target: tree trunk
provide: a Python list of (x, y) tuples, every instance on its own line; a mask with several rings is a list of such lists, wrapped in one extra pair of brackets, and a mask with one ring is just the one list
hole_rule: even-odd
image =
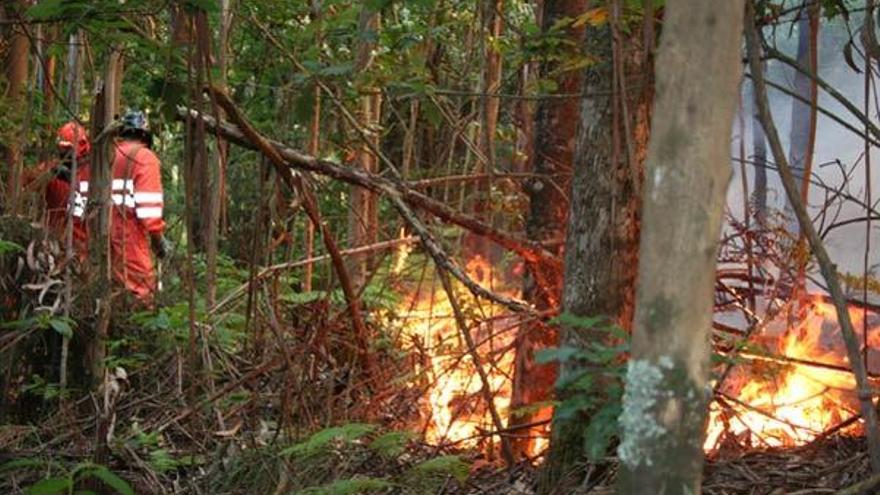
[[(528, 239), (540, 242), (564, 238), (569, 209), (566, 193), (570, 190), (572, 165), (579, 108), (574, 99), (546, 98), (539, 101), (535, 117), (535, 144), (530, 169), (537, 176), (526, 185), (530, 206), (526, 228)], [(519, 408), (551, 399), (556, 370), (552, 365), (539, 365), (534, 362), (534, 351), (556, 345), (557, 337), (556, 330), (541, 322), (521, 326), (517, 338), (511, 409), (515, 414), (510, 419), (511, 426), (533, 423), (548, 418), (550, 410), (527, 413), (516, 413)], [(524, 284), (524, 299), (540, 311), (559, 308), (562, 290), (562, 274), (557, 268), (535, 263), (530, 265)], [(542, 13), (542, 30), (546, 33), (562, 19), (576, 17), (585, 11), (587, 0), (545, 0)], [(580, 91), (583, 74), (577, 70), (556, 75), (557, 90), (561, 93), (576, 93)], [(569, 29), (567, 35), (575, 46), (580, 45), (585, 30), (581, 27)], [(527, 439), (513, 443), (518, 456), (527, 453), (532, 442)], [(548, 62), (541, 69), (541, 77), (549, 77), (558, 70), (558, 63)], [(552, 250), (558, 256), (562, 255), (562, 244)]]
[[(373, 244), (378, 241), (378, 198), (375, 193), (355, 186), (351, 191), (349, 215), (349, 247), (356, 247)], [(372, 152), (371, 147), (378, 149), (380, 144), (379, 128), (381, 119), (381, 107), (382, 99), (380, 89), (373, 87), (368, 87), (363, 89), (360, 101), (360, 124), (364, 130), (369, 143), (360, 143), (356, 155), (356, 166), (362, 170), (372, 173), (378, 173), (378, 157)], [(358, 48), (356, 64), (356, 72), (367, 71), (372, 61), (372, 51), (375, 47), (375, 42), (371, 40), (377, 35), (380, 28), (381, 15), (365, 6), (361, 13), (359, 30), (361, 34), (361, 42)], [(353, 257), (353, 264), (350, 272), (353, 284), (357, 288), (361, 288), (370, 267), (366, 256)], [(372, 32), (376, 35), (367, 35)]]
[[(754, 97), (748, 99), (752, 107), (752, 130), (754, 177), (754, 200), (754, 212), (755, 218), (758, 223), (759, 228), (765, 228), (767, 219), (767, 158), (766, 139), (760, 123), (757, 108), (753, 105)], [(749, 86), (751, 92), (754, 93), (754, 83), (750, 81)]]
[[(801, 189), (801, 200), (808, 205), (809, 180), (812, 168), (816, 132), (818, 88), (815, 79), (800, 71), (795, 71), (793, 93), (810, 102), (806, 103), (796, 98), (792, 99), (789, 159), (795, 178)], [(813, 74), (818, 74), (817, 49), (817, 42), (819, 22), (818, 10), (805, 2), (797, 20), (798, 30), (798, 46), (797, 61), (799, 66), (807, 68)], [(792, 273), (794, 279), (791, 283), (791, 288), (797, 296), (804, 295), (805, 283), (805, 257), (800, 255), (806, 247), (805, 240), (790, 202), (787, 202), (786, 213), (790, 215), (788, 230), (797, 240)]]
[[(496, 166), (495, 154), (495, 141), (500, 105), (500, 100), (496, 95), (500, 89), (502, 81), (502, 55), (494, 43), (502, 35), (504, 23), (503, 13), (504, 5), (503, 0), (481, 0), (481, 6), (483, 57), (485, 61), (481, 75), (480, 94), (480, 120), (479, 133), (476, 137), (477, 147), (477, 164), (474, 171), (482, 177), (474, 181), (474, 196), (473, 211), (475, 216), (493, 225), (491, 200), (492, 178)], [(462, 250), (466, 256), (481, 256), (494, 266), (496, 252), (491, 249), (491, 244), (483, 237), (465, 234), (462, 243)]]
[(88, 353), (91, 378), (94, 386), (99, 385), (103, 379), (105, 346), (109, 330), (112, 304), (112, 270), (110, 256), (111, 183), (112, 162), (114, 155), (110, 139), (99, 142), (95, 139), (112, 120), (118, 112), (123, 62), (121, 51), (113, 48), (109, 55), (100, 92), (95, 99), (95, 106), (92, 113), (92, 138), (94, 142), (94, 149), (89, 178), (89, 203), (95, 207), (90, 214), (89, 243), (89, 253), (91, 260), (91, 272), (97, 304), (95, 334), (91, 340)]
[[(10, 113), (17, 122), (22, 116), (26, 97), (26, 83), (28, 72), (28, 58), (29, 44), (27, 36), (23, 32), (24, 27), (11, 22), (7, 27), (8, 31), (8, 46), (4, 62), (5, 80), (5, 90), (4, 98), (9, 101)], [(7, 165), (6, 206), (9, 212), (16, 213), (18, 209), (19, 195), (21, 188), (21, 178), (23, 166), (20, 137), (13, 133), (5, 143), (5, 160)], [(25, 2), (20, 1), (8, 2), (3, 9), (3, 19), (8, 20), (15, 20), (19, 18), (25, 7)]]
[[(585, 52), (597, 57), (599, 61), (586, 69), (583, 89), (586, 96), (581, 101), (565, 250), (564, 286), (562, 296), (562, 312), (577, 316), (605, 316), (624, 329), (630, 329), (634, 307), (641, 201), (640, 193), (643, 180), (642, 165), (645, 157), (652, 97), (650, 74), (650, 56), (646, 58), (637, 33), (627, 35), (628, 53), (614, 53), (611, 27), (606, 23), (587, 32)], [(567, 477), (577, 473), (573, 468), (585, 458), (584, 437), (587, 421), (582, 415), (567, 421), (554, 419), (550, 452), (542, 474), (539, 487), (542, 493), (551, 493), (556, 486), (571, 486), (579, 481)], [(560, 346), (581, 348), (592, 342), (607, 340), (607, 334), (592, 329), (563, 327), (560, 334)], [(644, 88), (630, 91), (618, 98), (610, 95), (613, 86), (615, 57), (621, 57), (622, 72), (626, 76), (643, 75)], [(563, 379), (581, 370), (581, 365), (565, 362), (558, 371)], [(632, 152), (631, 158), (620, 150), (620, 136)]]
[[(810, 184), (803, 178), (808, 177), (812, 167), (817, 115), (813, 108), (815, 104), (809, 104), (797, 98), (792, 98), (790, 139), (789, 144), (789, 161), (797, 182), (806, 186)], [(818, 31), (818, 17), (809, 5), (804, 5), (800, 12), (797, 20), (798, 38), (797, 63), (815, 73), (817, 69), (816, 39)], [(815, 102), (817, 95), (817, 87), (810, 76), (800, 71), (794, 71), (793, 93), (808, 101)], [(796, 218), (791, 218), (787, 229), (796, 237), (800, 237), (800, 230)], [(806, 198), (807, 186), (802, 191), (802, 199)], [(787, 205), (787, 213), (792, 214), (791, 205)]]
[[(313, 156), (320, 156), (321, 105), (321, 87), (316, 83), (312, 91), (314, 100), (312, 111), (312, 116), (309, 128), (309, 138), (308, 153)], [(310, 260), (314, 255), (315, 225), (307, 217), (304, 234), (304, 253), (305, 259)], [(310, 4), (312, 11), (312, 22), (318, 24), (315, 35), (315, 44), (320, 47), (323, 38), (321, 30), (321, 0), (311, 0)], [(303, 292), (309, 292), (313, 291), (313, 278), (314, 264), (310, 261), (304, 266), (303, 279)]]
[(620, 494), (669, 494), (700, 493), (710, 352), (709, 337), (712, 315), (716, 260), (726, 189), (730, 176), (730, 138), (741, 71), (740, 52), (744, 1), (706, 2), (702, 0), (668, 0), (666, 7), (663, 33), (657, 61), (657, 93), (645, 174), (643, 221), (632, 351), (628, 366), (621, 418), (622, 440), (617, 452), (621, 461)]

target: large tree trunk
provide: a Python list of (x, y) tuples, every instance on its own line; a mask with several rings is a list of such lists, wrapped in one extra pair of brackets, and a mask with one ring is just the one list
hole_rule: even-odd
[[(562, 296), (562, 312), (577, 316), (606, 316), (614, 323), (626, 329), (630, 329), (634, 307), (641, 202), (642, 166), (646, 152), (652, 91), (642, 88), (630, 90), (618, 99), (609, 95), (613, 87), (615, 59), (611, 27), (606, 23), (587, 32), (586, 52), (600, 59), (586, 70), (583, 88), (585, 95), (581, 102), (565, 251), (564, 286)], [(542, 476), (540, 487), (543, 493), (552, 493), (558, 485), (567, 486), (579, 482), (568, 475), (581, 475), (573, 468), (585, 459), (584, 434), (587, 425), (584, 416), (565, 421), (556, 418), (553, 427), (550, 452)], [(649, 74), (640, 81), (650, 87), (650, 58), (645, 56), (637, 35), (630, 35), (626, 40), (632, 51), (618, 54), (624, 75)], [(562, 327), (559, 345), (580, 348), (593, 342), (607, 339), (607, 334), (593, 329)], [(559, 372), (562, 379), (580, 371), (582, 365), (569, 362), (561, 364)], [(631, 157), (623, 148), (631, 149)]]
[[(10, 22), (6, 27), (8, 45), (4, 59), (5, 91), (4, 97), (8, 102), (8, 108), (16, 123), (22, 115), (26, 98), (26, 83), (28, 72), (28, 56), (29, 44), (28, 39), (23, 31), (24, 27), (14, 22)], [(19, 197), (23, 165), (20, 138), (17, 132), (13, 132), (4, 144), (5, 158), (7, 167), (6, 176), (6, 206), (10, 212), (15, 213), (18, 208)], [(3, 19), (13, 21), (17, 20), (25, 8), (25, 2), (19, 1), (7, 2), (3, 8)]]
[[(530, 206), (526, 227), (528, 239), (540, 242), (562, 239), (565, 235), (569, 208), (566, 192), (570, 190), (573, 155), (579, 108), (574, 99), (546, 98), (539, 101), (535, 117), (535, 137), (534, 154), (531, 158), (531, 170), (536, 177), (526, 185)], [(534, 362), (534, 351), (553, 346), (557, 341), (556, 330), (540, 322), (521, 326), (517, 338), (511, 410), (516, 414), (509, 419), (511, 426), (528, 424), (547, 419), (550, 410), (516, 413), (525, 406), (547, 400), (551, 397), (556, 372), (552, 365), (539, 365)], [(539, 311), (559, 308), (562, 290), (562, 273), (555, 267), (549, 267), (544, 264), (532, 264), (524, 284), (524, 298)], [(542, 29), (546, 34), (560, 19), (577, 17), (586, 10), (587, 0), (544, 0), (542, 16)], [(556, 76), (557, 92), (570, 94), (580, 92), (583, 74), (579, 71), (570, 71)], [(584, 31), (581, 27), (568, 30), (569, 38), (575, 46), (580, 46)], [(517, 454), (527, 453), (532, 442), (528, 438), (514, 443)], [(548, 77), (558, 70), (558, 63), (548, 62), (541, 69), (541, 77)], [(562, 256), (562, 244), (552, 250), (557, 255)]]
[(621, 418), (622, 440), (617, 452), (621, 461), (620, 492), (625, 494), (700, 493), (710, 350), (709, 344), (716, 260), (726, 189), (730, 176), (730, 137), (741, 71), (740, 52), (744, 1), (706, 2), (702, 0), (669, 0), (666, 5), (664, 28), (657, 63), (657, 93), (645, 174), (643, 221), (632, 351), (628, 366)]

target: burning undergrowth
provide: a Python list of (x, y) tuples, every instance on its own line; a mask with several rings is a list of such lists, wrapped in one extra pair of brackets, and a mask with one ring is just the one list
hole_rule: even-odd
[[(820, 296), (815, 296), (797, 307), (791, 305), (766, 321), (736, 347), (732, 347), (723, 355), (728, 359), (722, 367), (721, 379), (715, 383), (716, 398), (711, 407), (705, 447), (706, 451), (801, 446), (836, 432), (855, 434), (861, 433), (854, 377), (849, 370), (848, 361), (833, 305)], [(860, 331), (859, 340), (867, 343), (866, 354), (870, 370), (877, 367), (876, 334), (873, 330), (880, 322), (876, 315), (854, 306), (849, 310), (855, 329)]]

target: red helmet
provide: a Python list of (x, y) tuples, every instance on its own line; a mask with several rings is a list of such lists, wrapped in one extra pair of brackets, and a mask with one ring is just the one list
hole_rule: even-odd
[(77, 158), (87, 155), (90, 151), (91, 147), (88, 135), (88, 131), (78, 123), (72, 121), (65, 124), (59, 129), (57, 134), (58, 140), (58, 147), (63, 149), (75, 147)]

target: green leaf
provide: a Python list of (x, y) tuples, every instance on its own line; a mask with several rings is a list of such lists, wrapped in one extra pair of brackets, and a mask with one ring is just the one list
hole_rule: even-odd
[[(51, 18), (61, 16), (66, 10), (64, 4), (65, 0), (44, 0), (29, 8), (25, 15), (28, 17), (37, 20)], [(77, 2), (69, 2), (73, 4)]]
[(370, 448), (378, 452), (385, 457), (395, 457), (403, 453), (408, 442), (415, 436), (412, 432), (406, 431), (393, 431), (384, 434), (378, 437), (369, 444)]
[(456, 455), (447, 455), (434, 458), (417, 465), (411, 470), (416, 473), (436, 475), (451, 476), (461, 483), (467, 479), (470, 469), (469, 465)]
[(23, 252), (25, 251), (23, 247), (16, 243), (11, 241), (7, 241), (0, 239), (0, 255), (15, 252)]
[(343, 64), (332, 65), (324, 67), (320, 69), (319, 74), (325, 76), (339, 76), (346, 75), (352, 72), (354, 67), (352, 63), (341, 63)]
[(49, 326), (59, 334), (68, 339), (72, 338), (73, 334), (73, 331), (69, 323), (64, 319), (53, 319), (49, 321)]
[(594, 414), (591, 418), (584, 435), (584, 442), (585, 451), (590, 460), (597, 462), (606, 454), (612, 439), (618, 433), (618, 424), (617, 420), (621, 412), (621, 407), (620, 403), (615, 401), (607, 403)]
[(362, 437), (372, 432), (376, 429), (375, 425), (359, 423), (352, 423), (336, 427), (326, 428), (312, 435), (308, 440), (294, 445), (281, 451), (280, 455), (284, 456), (295, 455), (313, 455), (325, 449), (333, 441), (341, 441), (345, 443), (349, 443)]
[(98, 479), (121, 495), (134, 495), (135, 493), (132, 487), (124, 480), (104, 466), (94, 466), (84, 472), (83, 478), (91, 476)]
[(587, 396), (580, 394), (563, 401), (557, 406), (554, 412), (554, 421), (567, 421), (572, 419), (577, 415), (590, 409), (595, 405), (595, 400)]
[(16, 459), (5, 463), (0, 466), (0, 471), (19, 469), (25, 468), (44, 467), (47, 463), (47, 461), (36, 459), (25, 458), (23, 459)]
[(539, 364), (545, 364), (553, 362), (558, 362), (563, 363), (568, 361), (580, 352), (578, 348), (570, 346), (566, 346), (562, 347), (552, 347), (538, 350), (535, 354), (535, 361)]
[(28, 495), (54, 495), (67, 492), (71, 489), (73, 484), (70, 478), (65, 477), (63, 478), (48, 478), (40, 481), (26, 489), (25, 492)]

